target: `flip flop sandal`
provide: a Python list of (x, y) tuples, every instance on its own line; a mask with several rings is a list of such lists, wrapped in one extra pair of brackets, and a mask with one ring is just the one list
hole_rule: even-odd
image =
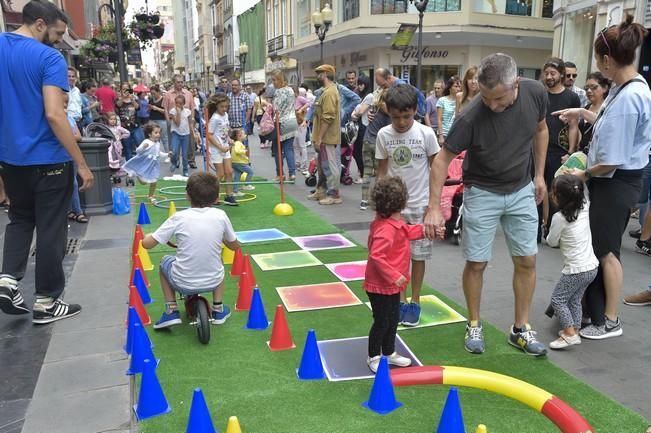
[(89, 221), (88, 217), (85, 214), (81, 213), (82, 214), (77, 214), (74, 219), (77, 223), (88, 223)]
[(74, 212), (69, 212), (67, 216), (67, 218), (70, 220), (74, 220), (72, 221), (76, 220), (77, 216), (78, 215)]

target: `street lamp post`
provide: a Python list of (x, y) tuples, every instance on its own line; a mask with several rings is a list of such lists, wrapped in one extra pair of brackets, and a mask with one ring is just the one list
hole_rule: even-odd
[(422, 63), (422, 43), (423, 21), (424, 13), (427, 7), (429, 0), (418, 1), (414, 0), (410, 0), (415, 6), (419, 13), (418, 39), (417, 58), (417, 81), (416, 85), (419, 90), (421, 89)]
[(245, 69), (246, 61), (249, 49), (247, 44), (244, 41), (239, 47), (239, 54), (240, 62), (242, 66), (241, 80), (243, 85), (245, 84), (245, 77), (246, 67)]
[(212, 84), (214, 81), (212, 77), (211, 72), (212, 63), (209, 59), (205, 64), (207, 72), (206, 76), (207, 74), (206, 86), (204, 90), (208, 91), (212, 89)]
[(320, 42), (320, 63), (323, 64), (324, 58), (323, 50), (323, 46), (324, 40), (328, 31), (333, 20), (333, 12), (329, 5), (327, 2), (321, 11), (317, 11), (312, 14), (312, 21), (317, 35)]
[(102, 25), (102, 16), (101, 11), (105, 6), (111, 13), (114, 19), (116, 34), (116, 46), (118, 62), (118, 69), (121, 82), (126, 82), (128, 79), (126, 64), (124, 54), (124, 50), (122, 28), (122, 24), (124, 12), (121, 0), (115, 0), (115, 6), (111, 6), (111, 4), (104, 4), (98, 8), (98, 21), (101, 27)]

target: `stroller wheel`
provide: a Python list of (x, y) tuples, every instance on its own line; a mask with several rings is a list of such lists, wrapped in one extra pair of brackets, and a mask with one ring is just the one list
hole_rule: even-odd
[(306, 177), (305, 182), (306, 186), (312, 187), (316, 186), (317, 181), (316, 176), (313, 175)]
[(461, 239), (461, 238), (460, 234), (454, 234), (452, 237), (452, 243), (457, 246), (460, 245)]
[(353, 181), (352, 177), (348, 176), (344, 176), (342, 180), (342, 183), (345, 185), (350, 185), (354, 182)]

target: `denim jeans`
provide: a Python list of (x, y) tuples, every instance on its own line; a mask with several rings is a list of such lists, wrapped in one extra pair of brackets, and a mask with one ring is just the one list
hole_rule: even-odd
[[(295, 176), (295, 170), (296, 172), (295, 164), (294, 147), (293, 145), (294, 141), (294, 137), (292, 137), (281, 141), (281, 150), (282, 154), (281, 159), (281, 163), (283, 158), (286, 160), (287, 164), (288, 176)], [(280, 169), (278, 159), (276, 153), (277, 147), (272, 147), (272, 154), (276, 167), (276, 171), (277, 175), (280, 175)], [(274, 146), (278, 145), (274, 143)]]
[(234, 163), (232, 164), (233, 170), (233, 192), (238, 192), (239, 188), (239, 184), (242, 173), (247, 173), (247, 179), (246, 184), (249, 184), (252, 176), (253, 176), (253, 170), (251, 166), (247, 164)]
[(172, 154), (170, 158), (173, 169), (172, 171), (179, 166), (179, 159), (182, 158), (182, 167), (184, 176), (188, 176), (189, 171), (188, 162), (188, 149), (190, 142), (190, 135), (180, 135), (176, 132), (172, 132), (171, 146), (171, 150)]
[(81, 207), (78, 182), (77, 177), (77, 169), (75, 164), (74, 167), (74, 172), (73, 176), (74, 182), (70, 207), (70, 212), (77, 214), (75, 215), (83, 214), (83, 211)]

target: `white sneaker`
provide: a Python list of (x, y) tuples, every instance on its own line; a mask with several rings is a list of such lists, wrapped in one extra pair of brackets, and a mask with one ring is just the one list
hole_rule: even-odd
[(234, 192), (233, 195), (235, 197), (244, 197), (245, 195), (245, 193), (241, 192), (237, 191), (239, 192)]
[(577, 334), (570, 336), (563, 333), (559, 333), (559, 338), (549, 343), (549, 348), (557, 350), (566, 348), (572, 345), (577, 345), (581, 344), (581, 337)]
[(412, 362), (410, 358), (404, 357), (400, 355), (396, 352), (395, 352), (390, 355), (386, 357), (388, 362), (388, 364), (397, 366), (402, 367), (406, 367), (410, 366)]
[(164, 163), (170, 163), (170, 161), (171, 161), (169, 157), (166, 157), (164, 161)]
[(377, 369), (379, 368), (379, 364), (381, 360), (381, 356), (377, 356), (373, 357), (368, 357), (367, 360), (367, 364), (369, 368), (373, 373), (377, 373)]
[(255, 187), (252, 185), (245, 185), (240, 187), (242, 188), (240, 189), (250, 191), (255, 190)]

